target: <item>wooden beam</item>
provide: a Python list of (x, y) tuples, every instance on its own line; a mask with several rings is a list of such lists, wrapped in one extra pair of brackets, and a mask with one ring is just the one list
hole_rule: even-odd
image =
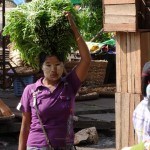
[(115, 31), (130, 32), (136, 32), (136, 24), (135, 23), (127, 24), (122, 24), (124, 23), (118, 24), (113, 23), (115, 24), (111, 23), (113, 24), (105, 24), (104, 22), (104, 31), (108, 31), (107, 32), (111, 31)]
[(103, 3), (106, 4), (124, 4), (135, 3), (135, 0), (103, 0)]
[(116, 90), (117, 92), (121, 92), (121, 56), (120, 58), (121, 54), (120, 55), (121, 52), (121, 48), (120, 44), (121, 42), (120, 37), (121, 33), (120, 32), (116, 34)]
[(128, 77), (127, 81), (128, 85), (128, 91), (130, 94), (132, 90), (131, 89), (132, 80), (131, 79), (132, 73), (131, 60), (132, 59), (131, 56), (131, 33), (127, 33), (127, 69)]
[(120, 35), (120, 41), (123, 41), (120, 43), (121, 47), (120, 45), (121, 49), (120, 48), (121, 52), (120, 53), (121, 57), (120, 55), (121, 61), (120, 60), (121, 63), (121, 92), (125, 93), (126, 91), (127, 93), (127, 64), (126, 66), (127, 62), (127, 48), (126, 37), (126, 33), (124, 32), (123, 31)]
[(126, 16), (118, 15), (105, 15), (104, 22), (106, 24), (120, 24), (127, 23), (125, 24), (129, 23), (128, 24), (132, 23), (136, 23), (136, 17), (134, 16), (130, 16), (124, 15)]
[(121, 15), (126, 16), (124, 15), (129, 16), (136, 16), (136, 8), (135, 4), (124, 4), (120, 5), (105, 5), (104, 8), (104, 14), (107, 15)]
[(133, 33), (129, 35), (131, 35), (131, 48), (130, 52), (131, 58), (131, 65), (130, 63), (131, 67), (131, 73), (132, 71), (131, 76), (131, 93), (135, 93), (135, 67), (136, 61), (135, 52), (136, 54), (135, 50), (136, 52), (135, 47), (135, 34)]
[[(121, 120), (122, 125), (121, 127), (122, 141), (121, 140), (122, 145), (121, 143), (122, 148), (127, 146), (129, 141), (129, 133), (128, 135), (129, 131), (129, 123), (130, 125), (129, 117), (130, 112), (129, 114), (129, 112), (130, 108), (129, 110), (130, 106), (129, 104), (130, 98), (130, 94), (128, 93), (121, 93), (121, 102), (122, 100), (121, 105), (121, 117), (122, 115)], [(126, 136), (124, 136), (125, 134), (126, 132)]]
[(129, 109), (129, 114), (130, 112), (129, 117), (130, 117), (129, 120), (130, 121), (129, 126), (129, 145), (127, 146), (133, 146), (135, 143), (135, 135), (134, 131), (132, 117), (133, 119), (133, 112), (135, 108), (134, 102), (135, 104), (134, 99), (135, 99), (134, 94), (130, 94), (130, 98), (129, 105), (130, 106)]
[(122, 110), (121, 107), (122, 106), (121, 102), (122, 104), (121, 93), (116, 93), (115, 96), (115, 106), (116, 114), (115, 112), (116, 124), (116, 150), (120, 150), (122, 147), (121, 143), (122, 144), (121, 140), (122, 142), (122, 138), (121, 127), (122, 127), (121, 120), (122, 116), (121, 111)]
[(140, 94), (141, 92), (141, 52), (140, 37), (140, 33), (139, 32), (137, 33), (136, 31), (135, 36), (135, 45), (134, 43), (135, 47), (135, 58), (136, 64), (136, 66), (134, 61), (134, 64), (132, 64), (135, 69), (135, 76), (134, 74), (135, 82), (135, 93)]

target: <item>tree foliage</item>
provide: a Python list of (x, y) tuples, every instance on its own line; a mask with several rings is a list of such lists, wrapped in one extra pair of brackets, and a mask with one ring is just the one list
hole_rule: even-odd
[[(102, 4), (102, 0), (82, 0), (81, 9), (79, 11), (79, 15), (82, 21), (80, 22), (82, 23), (81, 26), (81, 32), (83, 36), (86, 41), (90, 41), (93, 37), (95, 37), (98, 32), (103, 28), (103, 17)], [(102, 33), (100, 37), (96, 40), (99, 42), (100, 41), (104, 41), (108, 39), (109, 39), (110, 35), (109, 33)]]

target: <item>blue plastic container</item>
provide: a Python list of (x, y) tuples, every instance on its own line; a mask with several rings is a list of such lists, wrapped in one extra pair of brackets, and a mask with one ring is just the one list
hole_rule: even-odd
[[(22, 96), (23, 91), (25, 87), (22, 85), (21, 81), (17, 78), (16, 78), (13, 83), (14, 89), (14, 94), (17, 96)], [(29, 75), (31, 76), (26, 76), (20, 77), (23, 82), (24, 82), (24, 83), (26, 87), (29, 83), (30, 84), (34, 82), (34, 78), (33, 75)]]

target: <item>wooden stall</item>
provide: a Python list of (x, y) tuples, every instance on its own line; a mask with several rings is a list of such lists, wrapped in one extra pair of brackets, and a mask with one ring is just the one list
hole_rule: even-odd
[(104, 26), (104, 31), (124, 31), (131, 32), (142, 31), (146, 31), (150, 30), (150, 0), (103, 0), (104, 20), (103, 18)]
[(116, 87), (115, 102), (116, 124), (116, 150), (120, 150), (122, 148), (126, 146), (131, 146), (137, 143), (137, 138), (133, 128), (132, 117), (133, 111), (138, 103), (142, 100), (141, 89), (141, 71), (143, 66), (145, 62), (149, 60), (150, 56), (150, 22), (150, 0), (103, 0), (104, 17), (103, 21), (104, 25), (104, 31), (109, 32), (111, 31), (116, 32)]

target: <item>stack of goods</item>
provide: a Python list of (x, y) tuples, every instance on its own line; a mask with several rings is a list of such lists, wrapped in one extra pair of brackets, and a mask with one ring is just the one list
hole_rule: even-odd
[(38, 58), (41, 52), (55, 55), (63, 61), (67, 59), (68, 54), (77, 49), (77, 45), (72, 31), (69, 22), (67, 18), (63, 12), (68, 11), (72, 14), (77, 26), (79, 27), (79, 18), (77, 14), (77, 11), (73, 8), (73, 4), (68, 0), (33, 0), (33, 1), (26, 3), (20, 5), (12, 10), (6, 14), (7, 23), (4, 29), (3, 35), (9, 35), (11, 40), (14, 44), (14, 49), (19, 50), (21, 55), (21, 59), (26, 63), (34, 68), (38, 68)]

